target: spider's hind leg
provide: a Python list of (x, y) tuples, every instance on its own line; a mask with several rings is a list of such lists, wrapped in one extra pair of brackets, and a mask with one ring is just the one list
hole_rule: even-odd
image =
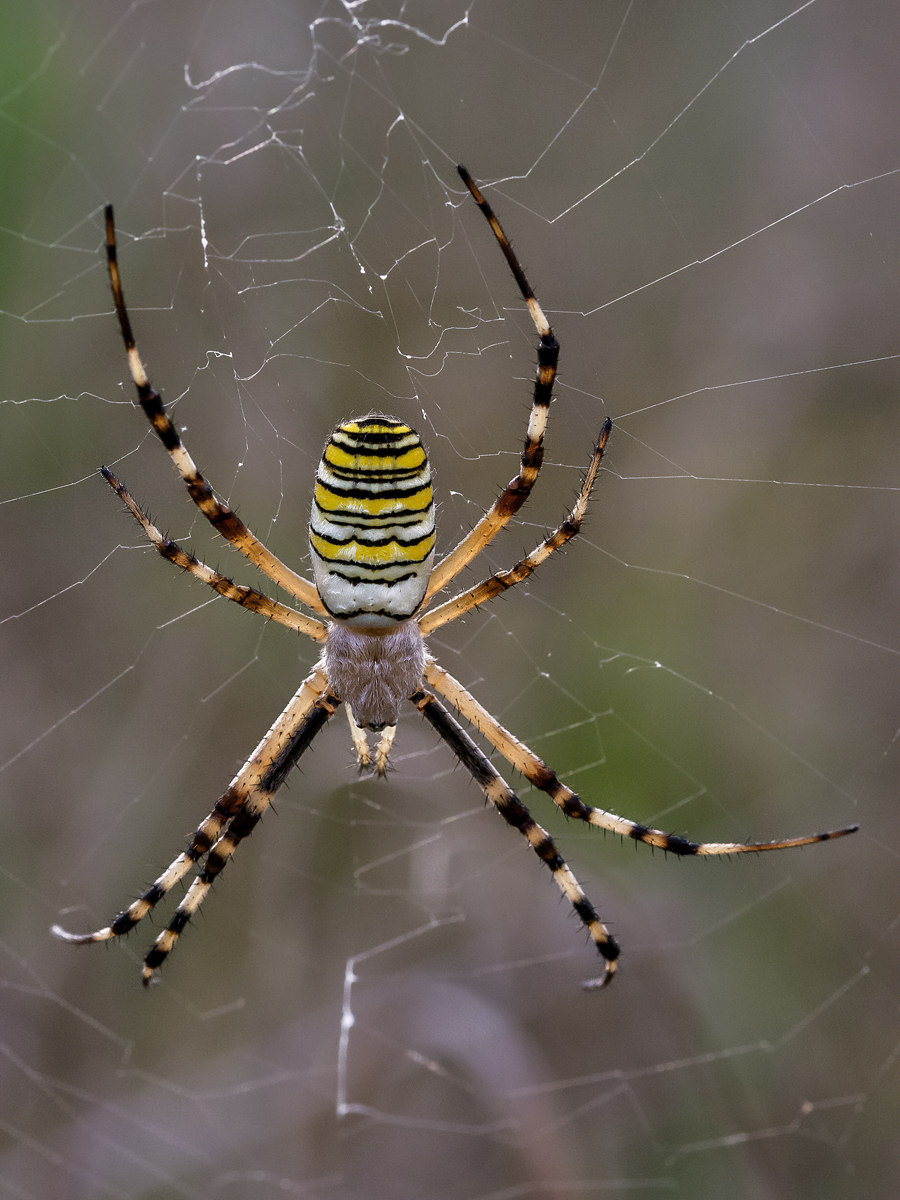
[(121, 282), (113, 208), (108, 204), (105, 209), (106, 251), (108, 274), (121, 335), (124, 343), (130, 373), (137, 392), (139, 404), (182, 478), (192, 500), (217, 532), (268, 577), (305, 605), (324, 616), (325, 610), (313, 583), (298, 575), (269, 551), (243, 523), (234, 511), (220, 501), (197, 467), (164, 407), (161, 395), (152, 384), (138, 350)]
[(465, 167), (458, 166), (458, 173), (488, 223), (512, 273), (538, 334), (537, 367), (534, 380), (532, 401), (518, 473), (507, 485), (491, 507), (454, 549), (436, 564), (429, 578), (426, 602), (455, 578), (516, 514), (528, 498), (540, 472), (544, 454), (544, 441), (560, 350), (560, 345), (509, 241), (493, 210)]

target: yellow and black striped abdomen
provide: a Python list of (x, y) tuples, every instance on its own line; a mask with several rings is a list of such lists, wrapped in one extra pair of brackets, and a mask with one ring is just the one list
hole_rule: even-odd
[(365, 625), (411, 617), (424, 595), (434, 555), (434, 512), (430, 465), (418, 435), (406, 424), (388, 416), (371, 415), (343, 423), (335, 429), (327, 443), (317, 471), (309, 537), (316, 585), (320, 597), (331, 615)]

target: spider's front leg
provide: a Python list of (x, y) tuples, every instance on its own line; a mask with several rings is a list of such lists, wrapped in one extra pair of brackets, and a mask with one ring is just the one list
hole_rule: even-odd
[(613, 977), (620, 948), (579, 885), (574, 875), (558, 851), (551, 837), (531, 816), (527, 808), (499, 774), (484, 754), (442, 704), (430, 693), (420, 690), (409, 698), (470, 773), (486, 797), (507, 823), (523, 835), (539, 858), (548, 868), (561, 891), (586, 929), (604, 963), (604, 972), (599, 978), (586, 981), (583, 986), (589, 989), (605, 986)]
[(56, 924), (51, 931), (61, 939), (78, 945), (111, 940), (130, 932), (196, 864), (202, 867), (165, 930), (159, 935), (145, 959), (142, 976), (145, 985), (151, 982), (155, 974), (238, 845), (253, 830), (289, 772), (341, 702), (329, 693), (326, 675), (319, 666), (307, 678), (210, 813), (195, 832), (187, 849), (179, 855), (153, 884), (107, 926), (87, 934), (72, 934)]
[(731, 843), (695, 842), (676, 834), (664, 832), (588, 804), (562, 782), (543, 760), (500, 724), (463, 685), (429, 657), (425, 669), (425, 680), (458, 710), (503, 756), (514, 768), (522, 773), (532, 785), (544, 791), (567, 816), (621, 836), (679, 856), (723, 856), (790, 849), (841, 838), (858, 831), (858, 824), (810, 835), (763, 842)]

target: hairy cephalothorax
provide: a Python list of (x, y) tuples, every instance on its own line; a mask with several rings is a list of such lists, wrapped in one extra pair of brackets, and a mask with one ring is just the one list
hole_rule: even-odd
[[(230, 600), (325, 645), (323, 655), (180, 854), (148, 889), (105, 927), (83, 935), (53, 927), (58, 937), (81, 944), (110, 940), (131, 930), (196, 866), (197, 873), (171, 920), (144, 958), (143, 981), (149, 983), (241, 841), (251, 833), (296, 762), (342, 703), (346, 705), (358, 765), (384, 776), (401, 704), (409, 700), (450, 748), (506, 822), (526, 839), (582, 922), (603, 962), (603, 974), (585, 986), (600, 987), (612, 978), (620, 949), (553, 843), (478, 746), (437, 697), (441, 696), (492, 746), (569, 817), (679, 855), (731, 855), (785, 849), (844, 836), (858, 827), (764, 843), (695, 843), (586, 804), (425, 651), (424, 637), (519, 583), (579, 531), (610, 433), (611, 421), (603, 423), (574, 506), (558, 528), (509, 570), (499, 571), (433, 608), (428, 605), (503, 529), (527, 499), (539, 473), (559, 350), (558, 342), (493, 211), (463, 167), (458, 168), (464, 183), (486, 218), (514, 276), (539, 336), (533, 396), (519, 470), (488, 511), (447, 555), (434, 564), (434, 508), (428, 457), (416, 432), (399, 419), (375, 413), (340, 423), (326, 444), (317, 474), (309, 530), (315, 583), (304, 579), (274, 556), (214, 493), (195, 465), (148, 378), (137, 351), (119, 277), (112, 208), (106, 210), (107, 262), (116, 310), (139, 403), (181, 475), (194, 502), (220, 535), (277, 585), (317, 615), (306, 614), (217, 573), (161, 533), (107, 467), (102, 473), (161, 555)], [(373, 753), (367, 743), (366, 728), (381, 734)]]
[(413, 620), (407, 620), (384, 632), (369, 632), (348, 622), (334, 621), (328, 626), (328, 637), (323, 655), (323, 663), (330, 689), (348, 706), (359, 728), (380, 732), (387, 726), (396, 726), (401, 706), (423, 683), (425, 659), (425, 644), (418, 624)]

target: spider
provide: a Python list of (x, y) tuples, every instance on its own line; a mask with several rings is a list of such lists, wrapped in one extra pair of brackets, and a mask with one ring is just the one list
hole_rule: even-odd
[[(186, 485), (190, 497), (218, 533), (274, 583), (317, 615), (308, 615), (217, 573), (160, 532), (121, 482), (104, 466), (100, 471), (161, 556), (228, 599), (323, 644), (323, 654), (186, 846), (150, 887), (104, 928), (78, 935), (54, 925), (55, 936), (78, 945), (107, 941), (128, 933), (194, 868), (197, 872), (172, 917), (143, 960), (142, 981), (149, 984), (238, 846), (254, 829), (291, 770), (329, 719), (344, 703), (359, 767), (384, 776), (401, 705), (408, 700), (446, 743), (505, 821), (525, 838), (574, 909), (602, 958), (602, 974), (583, 986), (602, 987), (613, 977), (620, 949), (551, 839), (449, 710), (448, 702), (504, 759), (570, 817), (677, 855), (727, 855), (785, 849), (846, 836), (858, 826), (793, 839), (756, 843), (698, 843), (645, 826), (583, 802), (543, 761), (495, 720), (477, 700), (426, 651), (425, 637), (523, 581), (579, 532), (613, 424), (604, 421), (574, 505), (559, 527), (517, 563), (429, 609), (429, 603), (496, 537), (526, 501), (539, 474), (559, 352), (558, 341), (493, 210), (463, 166), (458, 174), (486, 219), (516, 281), (539, 337), (533, 395), (519, 470), (486, 513), (447, 555), (434, 564), (434, 510), (429, 461), (418, 435), (402, 420), (376, 412), (340, 423), (329, 438), (317, 470), (309, 533), (314, 582), (304, 579), (275, 557), (213, 492), (195, 464), (148, 377), (138, 352), (120, 281), (112, 206), (105, 209), (107, 267), (117, 316), (138, 401)], [(371, 746), (366, 731), (378, 735)]]

